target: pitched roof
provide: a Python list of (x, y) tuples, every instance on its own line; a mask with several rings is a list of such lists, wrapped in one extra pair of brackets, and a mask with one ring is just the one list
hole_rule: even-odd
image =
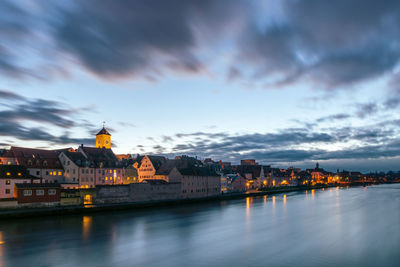
[(144, 157), (147, 156), (151, 162), (154, 168), (157, 170), (168, 160), (166, 157), (160, 156), (150, 155), (147, 155), (143, 156), (139, 156), (134, 160), (139, 163), (139, 167), (138, 165), (139, 168), (141, 164)]
[(111, 134), (107, 131), (108, 130), (103, 127), (96, 135), (110, 135), (111, 137)]
[(55, 150), (33, 149), (34, 148), (14, 147), (14, 146), (3, 156), (6, 157), (16, 158), (18, 164), (23, 165), (29, 168), (53, 169), (63, 169), (58, 157), (59, 152)]
[(177, 161), (168, 159), (166, 162), (165, 162), (157, 169), (155, 174), (158, 175), (168, 175), (176, 165), (176, 162)]
[(111, 168), (120, 167), (120, 165), (117, 158), (111, 149), (101, 148), (90, 147), (80, 146), (79, 149), (86, 155), (87, 159), (93, 163), (94, 167), (99, 168)]
[(81, 167), (86, 167), (92, 165), (93, 165), (84, 155), (83, 153), (79, 152), (75, 152), (65, 151), (64, 154), (72, 161), (78, 166)]

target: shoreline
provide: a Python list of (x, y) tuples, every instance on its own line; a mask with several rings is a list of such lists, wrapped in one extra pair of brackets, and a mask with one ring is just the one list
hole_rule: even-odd
[[(109, 212), (123, 210), (138, 210), (146, 208), (154, 208), (172, 206), (196, 204), (196, 203), (217, 202), (235, 199), (243, 199), (249, 197), (254, 197), (268, 195), (272, 195), (293, 192), (298, 192), (310, 190), (322, 189), (336, 187), (356, 187), (370, 185), (378, 185), (373, 183), (355, 183), (357, 184), (341, 185), (328, 185), (300, 187), (293, 187), (274, 189), (265, 190), (253, 192), (223, 194), (219, 196), (208, 197), (204, 198), (167, 200), (157, 201), (136, 202), (90, 205), (48, 207), (34, 208), (28, 208), (6, 209), (0, 210), (0, 220), (7, 219), (15, 219), (31, 217), (48, 216), (56, 216), (80, 214), (88, 214), (102, 212)], [(378, 183), (382, 185), (387, 183)]]

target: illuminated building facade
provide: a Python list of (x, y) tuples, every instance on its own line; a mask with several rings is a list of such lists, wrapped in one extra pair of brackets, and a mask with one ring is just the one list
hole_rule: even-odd
[(97, 133), (96, 138), (96, 148), (102, 148), (111, 149), (111, 135), (104, 127)]

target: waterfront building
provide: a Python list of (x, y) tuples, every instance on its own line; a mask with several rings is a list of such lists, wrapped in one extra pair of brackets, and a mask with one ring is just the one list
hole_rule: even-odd
[(48, 206), (59, 205), (60, 199), (61, 185), (56, 183), (19, 183), (15, 185), (15, 189), (14, 196), (17, 200), (18, 204), (29, 205), (33, 206), (37, 205), (44, 206), (42, 205)]
[[(316, 167), (309, 172), (311, 172), (312, 180), (312, 184), (327, 184), (329, 181), (328, 177), (333, 175), (319, 167), (319, 163), (316, 163)], [(332, 182), (332, 179), (331, 180)]]
[(14, 198), (14, 188), (15, 184), (20, 183), (30, 183), (34, 182), (39, 183), (40, 179), (30, 175), (28, 171), (25, 166), (19, 165), (0, 165), (0, 199)]
[(249, 164), (242, 164), (240, 165), (236, 165), (232, 166), (232, 171), (246, 180), (246, 184), (248, 189), (257, 189), (265, 186), (268, 184), (268, 180), (266, 176), (265, 175), (266, 171), (264, 171), (270, 167), (268, 166), (264, 166), (256, 164), (257, 165)]
[(111, 185), (124, 183), (124, 170), (122, 164), (113, 152), (111, 148), (111, 136), (107, 130), (104, 127), (96, 136), (96, 147), (90, 147), (82, 145), (75, 151), (64, 151), (59, 154), (59, 158), (65, 170), (65, 182), (63, 185), (64, 188), (74, 188), (72, 185), (78, 184), (78, 188), (93, 188), (97, 185)]
[(221, 192), (225, 194), (228, 193), (232, 193), (245, 192), (247, 189), (247, 181), (242, 176), (235, 174), (229, 173), (225, 173), (227, 174), (222, 173), (221, 176)]
[(138, 164), (137, 162), (134, 164), (130, 165), (124, 169), (123, 183), (126, 184), (134, 183), (138, 183), (139, 181), (138, 169), (137, 168)]
[(217, 195), (221, 194), (221, 185), (220, 176), (209, 166), (205, 165), (199, 160), (195, 158), (186, 156), (177, 157), (173, 160), (158, 156), (147, 155), (137, 158), (137, 165), (139, 180), (139, 182), (154, 180), (161, 180), (170, 183), (180, 183), (181, 187), (180, 191), (182, 198), (198, 198)]
[(56, 150), (51, 150), (37, 149), (18, 147), (12, 146), (9, 151), (3, 155), (2, 160), (5, 164), (13, 164), (25, 166), (28, 170), (30, 175), (34, 176), (40, 179), (45, 183), (58, 183), (63, 181), (64, 177), (64, 170), (58, 156), (61, 151), (66, 151), (70, 149)]

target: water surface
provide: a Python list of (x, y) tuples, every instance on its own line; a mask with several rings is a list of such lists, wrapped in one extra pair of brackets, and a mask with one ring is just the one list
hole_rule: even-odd
[(335, 188), (219, 202), (135, 211), (112, 212), (80, 216), (49, 217), (4, 221), (0, 221), (0, 266), (178, 266), (370, 266), (400, 266), (400, 184), (349, 188)]

